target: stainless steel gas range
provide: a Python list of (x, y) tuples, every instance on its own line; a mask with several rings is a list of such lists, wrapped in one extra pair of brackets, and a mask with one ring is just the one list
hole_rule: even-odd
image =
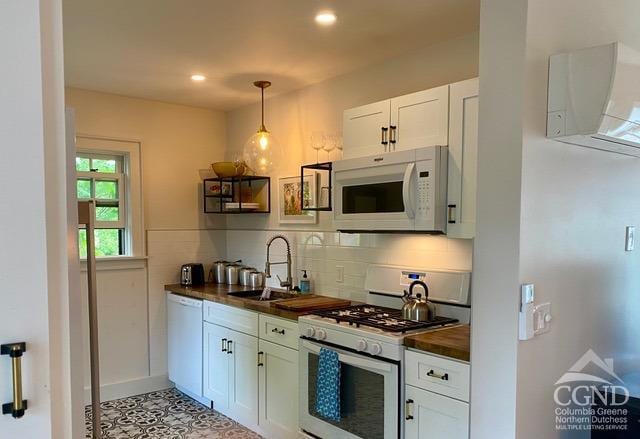
[[(309, 436), (325, 439), (343, 438), (386, 439), (402, 437), (403, 413), (403, 377), (404, 339), (406, 335), (469, 322), (469, 285), (470, 273), (453, 271), (430, 271), (381, 266), (371, 266), (367, 272), (366, 287), (369, 292), (366, 304), (335, 310), (319, 312), (299, 318), (300, 335), (300, 427)], [(316, 410), (316, 399), (319, 357), (322, 347), (337, 352), (340, 365), (340, 382), (339, 386), (340, 412), (339, 420), (323, 418)], [(400, 311), (402, 291), (414, 280), (424, 280), (429, 286), (430, 297), (437, 305), (437, 320), (427, 323), (404, 320)]]

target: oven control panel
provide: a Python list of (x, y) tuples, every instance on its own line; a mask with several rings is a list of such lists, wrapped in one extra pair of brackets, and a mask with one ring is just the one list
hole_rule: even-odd
[(299, 322), (299, 328), (301, 337), (310, 341), (316, 341), (325, 344), (329, 344), (337, 349), (343, 348), (356, 353), (364, 353), (373, 356), (401, 361), (404, 349), (402, 342), (402, 337), (392, 336), (385, 334), (376, 335), (372, 334), (368, 331), (346, 325), (341, 325), (325, 322), (327, 321), (313, 322), (307, 322), (315, 318), (312, 316), (303, 316)]

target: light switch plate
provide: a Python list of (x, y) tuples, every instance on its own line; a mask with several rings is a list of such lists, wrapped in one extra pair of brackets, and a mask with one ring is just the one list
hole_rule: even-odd
[(533, 313), (533, 319), (534, 333), (536, 336), (547, 332), (550, 330), (550, 325), (552, 318), (551, 311), (551, 304), (548, 302), (535, 306)]
[(343, 283), (344, 281), (344, 266), (336, 266), (336, 282), (339, 283)]
[(625, 251), (633, 251), (635, 248), (635, 226), (627, 226), (626, 228), (625, 245)]

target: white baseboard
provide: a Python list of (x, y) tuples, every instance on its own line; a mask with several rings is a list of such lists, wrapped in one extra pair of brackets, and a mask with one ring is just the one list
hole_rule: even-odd
[[(150, 377), (146, 377), (110, 384), (102, 385), (100, 393), (102, 402), (138, 395), (174, 387), (173, 383), (168, 380), (168, 376), (165, 374)], [(85, 387), (84, 392), (84, 397), (85, 405), (91, 404), (91, 400), (90, 387)]]

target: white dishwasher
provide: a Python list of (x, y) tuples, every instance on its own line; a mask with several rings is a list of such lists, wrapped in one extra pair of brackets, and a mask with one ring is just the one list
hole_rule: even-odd
[(186, 297), (167, 292), (168, 345), (168, 370), (169, 380), (173, 382), (179, 390), (186, 391), (198, 397), (202, 397), (203, 391), (202, 385), (203, 371), (203, 320), (202, 310), (203, 301)]

